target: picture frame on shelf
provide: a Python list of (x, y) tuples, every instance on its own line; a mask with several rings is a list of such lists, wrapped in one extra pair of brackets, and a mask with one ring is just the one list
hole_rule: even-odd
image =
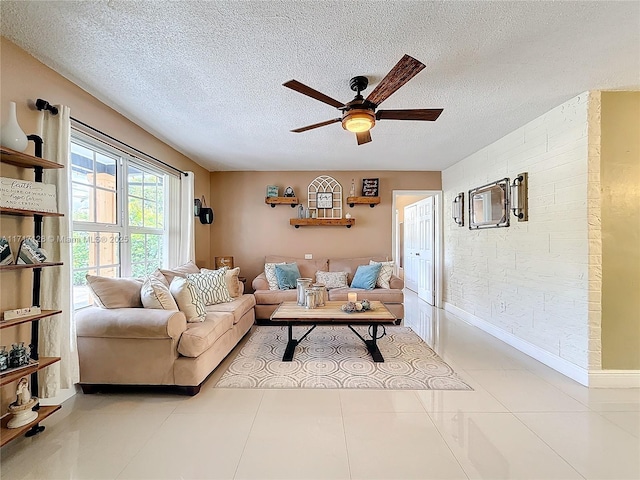
[(317, 192), (316, 197), (316, 207), (319, 209), (329, 209), (333, 208), (333, 192)]
[(278, 197), (279, 195), (279, 187), (276, 185), (268, 185), (267, 188), (266, 193), (266, 197)]
[(13, 253), (12, 253), (10, 245), (8, 241), (4, 236), (0, 240), (0, 265), (12, 265), (14, 262)]
[(379, 178), (364, 178), (363, 181), (362, 192), (362, 196), (367, 197), (379, 197)]
[(215, 257), (214, 258), (215, 269), (219, 269), (224, 267), (228, 267), (229, 269), (233, 269), (234, 267), (234, 257), (232, 256), (219, 256)]
[(16, 264), (37, 264), (46, 262), (47, 258), (47, 252), (38, 246), (38, 243), (34, 237), (27, 237), (22, 240), (19, 249)]

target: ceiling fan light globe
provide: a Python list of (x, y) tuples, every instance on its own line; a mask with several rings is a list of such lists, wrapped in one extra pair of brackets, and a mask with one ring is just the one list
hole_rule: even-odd
[(351, 132), (357, 133), (369, 131), (375, 124), (375, 118), (372, 112), (365, 110), (358, 111), (349, 111), (344, 117), (342, 123), (343, 128)]

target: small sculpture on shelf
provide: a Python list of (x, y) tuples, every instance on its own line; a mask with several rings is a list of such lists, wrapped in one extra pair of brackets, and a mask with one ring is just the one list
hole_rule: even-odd
[(24, 346), (24, 342), (20, 342), (16, 344), (12, 344), (12, 348), (9, 353), (8, 360), (9, 367), (12, 368), (20, 367), (29, 363), (29, 354), (26, 347)]
[(284, 191), (283, 197), (295, 197), (295, 194), (293, 188), (290, 186), (288, 186)]
[(354, 197), (356, 193), (355, 181), (356, 180), (352, 178), (349, 195), (350, 197)]
[(16, 401), (10, 404), (8, 408), (9, 411), (13, 416), (7, 424), (7, 428), (18, 428), (31, 422), (37, 418), (38, 414), (32, 410), (38, 403), (38, 397), (32, 397), (29, 388), (27, 377), (22, 377), (17, 384), (16, 393)]
[(0, 372), (9, 368), (9, 354), (6, 349), (6, 346), (0, 346)]

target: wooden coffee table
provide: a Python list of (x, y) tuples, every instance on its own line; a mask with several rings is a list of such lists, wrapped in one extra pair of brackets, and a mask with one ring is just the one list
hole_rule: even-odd
[[(295, 348), (305, 337), (319, 325), (347, 325), (365, 344), (375, 363), (385, 361), (377, 345), (378, 326), (382, 324), (393, 324), (396, 318), (381, 301), (370, 301), (372, 309), (364, 312), (346, 313), (341, 310), (341, 306), (347, 302), (335, 301), (328, 301), (324, 306), (311, 309), (299, 306), (296, 302), (282, 302), (269, 319), (286, 323), (288, 330), (288, 341), (282, 361), (292, 361), (294, 356)], [(312, 326), (300, 339), (293, 339), (293, 325), (310, 325)], [(365, 339), (351, 325), (371, 325), (371, 339)]]

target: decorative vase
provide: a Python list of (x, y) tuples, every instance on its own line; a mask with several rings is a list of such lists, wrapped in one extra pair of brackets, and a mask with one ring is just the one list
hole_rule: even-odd
[(26, 135), (19, 125), (17, 121), (16, 106), (16, 102), (9, 102), (8, 115), (7, 121), (2, 125), (0, 133), (0, 145), (21, 152), (26, 151), (28, 144), (28, 140)]

